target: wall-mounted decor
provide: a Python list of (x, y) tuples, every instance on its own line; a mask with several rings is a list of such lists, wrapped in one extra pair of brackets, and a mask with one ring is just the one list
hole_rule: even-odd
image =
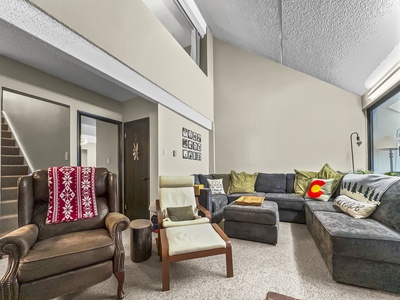
[(193, 131), (183, 127), (182, 130), (182, 148), (184, 148), (182, 151), (182, 155), (183, 159), (185, 159), (201, 161), (201, 156), (202, 158), (201, 151), (201, 134), (197, 133)]

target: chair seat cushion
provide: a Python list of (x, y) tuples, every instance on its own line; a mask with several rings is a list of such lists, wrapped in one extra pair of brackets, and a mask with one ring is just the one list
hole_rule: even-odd
[(94, 230), (75, 232), (49, 238), (38, 242), (32, 247), (27, 256), (21, 260), (18, 273), (18, 281), (21, 283), (27, 282), (59, 274), (91, 265), (111, 259), (114, 254), (114, 245), (108, 231), (103, 228)]
[(166, 229), (166, 233), (168, 241), (169, 251), (169, 256), (206, 250), (221, 248), (226, 248), (226, 243), (214, 229), (210, 223), (206, 224), (198, 224), (189, 226), (173, 227)]

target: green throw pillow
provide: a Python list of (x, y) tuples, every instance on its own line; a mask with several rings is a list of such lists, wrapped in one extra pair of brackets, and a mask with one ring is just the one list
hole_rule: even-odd
[(299, 195), (304, 196), (308, 189), (308, 187), (311, 182), (313, 178), (317, 178), (317, 172), (310, 171), (306, 171), (296, 170), (295, 168), (295, 175), (294, 188), (295, 194)]
[(251, 174), (246, 173), (244, 172), (236, 173), (235, 171), (231, 171), (230, 174), (230, 178), (231, 178), (230, 182), (229, 193), (233, 194), (234, 193), (254, 193), (254, 188), (257, 177), (257, 173)]
[(322, 179), (334, 179), (332, 186), (332, 194), (336, 191), (337, 187), (338, 187), (341, 180), (344, 175), (340, 174), (334, 170), (326, 163), (318, 173), (316, 177)]
[(167, 210), (168, 216), (171, 221), (180, 221), (191, 220), (195, 219), (193, 208), (190, 204), (189, 206), (177, 207), (168, 207)]

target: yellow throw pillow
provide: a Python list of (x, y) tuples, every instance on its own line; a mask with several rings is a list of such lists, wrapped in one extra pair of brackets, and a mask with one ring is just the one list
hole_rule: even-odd
[(326, 163), (318, 173), (316, 177), (316, 178), (325, 179), (334, 179), (332, 186), (332, 194), (336, 191), (337, 187), (338, 187), (341, 180), (344, 175), (340, 174), (334, 170)]
[(236, 193), (252, 193), (254, 192), (254, 188), (257, 177), (257, 173), (251, 174), (249, 174), (244, 172), (236, 173), (235, 171), (231, 171), (230, 174), (230, 180), (231, 178), (229, 191), (231, 194)]
[(296, 170), (295, 168), (295, 175), (294, 188), (295, 194), (299, 195), (304, 196), (308, 189), (308, 187), (311, 182), (313, 178), (317, 178), (317, 172), (310, 171), (306, 171)]

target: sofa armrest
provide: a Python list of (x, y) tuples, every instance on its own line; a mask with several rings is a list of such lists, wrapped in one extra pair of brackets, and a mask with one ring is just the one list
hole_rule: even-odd
[(114, 239), (118, 232), (121, 232), (127, 229), (129, 226), (130, 221), (129, 218), (122, 214), (117, 212), (109, 212), (106, 217), (105, 219), (105, 223), (106, 227), (109, 232), (111, 237)]
[(115, 247), (115, 252), (114, 256), (113, 263), (114, 272), (124, 272), (124, 263), (125, 253), (122, 240), (122, 231), (126, 230), (130, 223), (128, 218), (124, 215), (120, 213), (116, 212), (111, 212), (106, 215), (105, 223), (106, 227), (114, 241)]
[(200, 194), (198, 197), (198, 201), (200, 205), (210, 212), (211, 216), (213, 212), (212, 209), (212, 194), (211, 189), (207, 188), (204, 188), (200, 190)]
[(17, 273), (20, 260), (26, 256), (31, 248), (37, 240), (39, 230), (37, 226), (33, 224), (28, 224), (17, 229), (0, 238), (0, 255), (8, 255), (8, 264), (7, 271), (0, 280), (0, 291), (2, 291), (3, 299), (18, 299), (18, 293), (19, 289), (17, 279)]

